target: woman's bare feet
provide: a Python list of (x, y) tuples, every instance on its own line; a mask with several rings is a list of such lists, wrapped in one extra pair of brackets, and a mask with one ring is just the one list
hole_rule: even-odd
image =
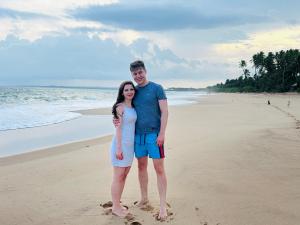
[(117, 216), (121, 218), (125, 218), (129, 213), (129, 212), (125, 207), (121, 206), (119, 207), (113, 207), (112, 210), (112, 214)]

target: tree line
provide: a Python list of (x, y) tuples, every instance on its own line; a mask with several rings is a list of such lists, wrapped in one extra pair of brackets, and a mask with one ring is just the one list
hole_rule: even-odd
[(281, 92), (296, 91), (300, 92), (300, 54), (299, 49), (292, 49), (285, 51), (282, 50), (274, 53), (270, 51), (267, 55), (262, 51), (252, 56), (252, 58), (250, 61), (250, 66), (251, 64), (253, 69), (252, 75), (249, 69), (248, 64), (244, 59), (239, 62), (239, 66), (242, 70), (242, 74), (236, 79), (226, 80), (225, 83), (216, 84), (216, 85), (208, 87), (209, 90), (221, 92)]

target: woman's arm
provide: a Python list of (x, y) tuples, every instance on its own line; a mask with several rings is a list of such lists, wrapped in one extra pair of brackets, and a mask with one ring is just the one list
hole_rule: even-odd
[(123, 159), (122, 144), (122, 129), (123, 119), (123, 115), (124, 109), (122, 105), (120, 105), (116, 108), (119, 119), (119, 124), (116, 128), (116, 144), (117, 146), (116, 157), (118, 160), (122, 160)]

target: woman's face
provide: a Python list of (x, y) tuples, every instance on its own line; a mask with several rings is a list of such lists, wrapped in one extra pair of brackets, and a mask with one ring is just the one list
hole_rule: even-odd
[(126, 84), (124, 87), (123, 92), (124, 98), (127, 100), (132, 100), (134, 96), (135, 92), (135, 91), (132, 85), (130, 84)]

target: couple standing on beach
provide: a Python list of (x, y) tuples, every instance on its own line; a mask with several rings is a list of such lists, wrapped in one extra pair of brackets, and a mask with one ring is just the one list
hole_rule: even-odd
[(165, 220), (167, 216), (166, 204), (166, 197), (167, 181), (164, 166), (164, 150), (165, 132), (167, 124), (168, 114), (168, 108), (166, 95), (161, 85), (155, 83), (147, 80), (147, 74), (145, 66), (142, 61), (136, 61), (130, 64), (130, 70), (133, 78), (137, 85), (136, 87), (131, 81), (126, 81), (121, 84), (118, 92), (118, 96), (115, 104), (113, 105), (112, 112), (114, 116), (114, 124), (116, 128), (116, 132), (112, 142), (111, 151), (111, 160), (113, 167), (113, 179), (111, 188), (111, 192), (113, 205), (112, 210), (113, 214), (123, 218), (129, 214), (128, 209), (124, 208), (120, 203), (121, 196), (123, 191), (126, 179), (133, 161), (134, 154), (138, 162), (138, 173), (141, 195), (141, 199), (137, 204), (141, 207), (148, 204), (148, 174), (147, 169), (148, 161), (148, 157), (153, 159), (153, 163), (157, 178), (157, 184), (160, 200), (160, 210), (157, 219), (161, 220)]

